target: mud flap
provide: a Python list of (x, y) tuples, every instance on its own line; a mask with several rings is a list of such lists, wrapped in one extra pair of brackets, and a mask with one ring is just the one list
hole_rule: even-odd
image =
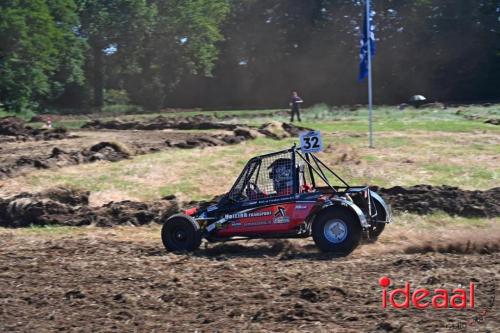
[(386, 217), (385, 221), (378, 221), (378, 223), (385, 223), (387, 224), (392, 222), (392, 211), (390, 207), (390, 205), (386, 204), (386, 203), (383, 199), (379, 194), (375, 192), (370, 190), (370, 194), (372, 199), (376, 201), (382, 206), (385, 211), (385, 215)]
[(323, 207), (324, 208), (337, 204), (341, 205), (341, 206), (349, 208), (358, 218), (360, 224), (363, 230), (364, 230), (370, 227), (370, 224), (369, 224), (365, 215), (362, 211), (357, 205), (350, 201), (342, 198), (334, 198), (329, 201), (327, 201)]

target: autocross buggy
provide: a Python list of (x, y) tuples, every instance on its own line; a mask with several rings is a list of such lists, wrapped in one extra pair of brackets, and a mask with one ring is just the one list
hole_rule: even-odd
[[(312, 236), (317, 247), (322, 251), (346, 255), (355, 249), (362, 239), (376, 240), (383, 230), (386, 224), (391, 222), (391, 212), (389, 207), (379, 195), (365, 186), (350, 186), (316, 156), (312, 153), (303, 153), (300, 148), (294, 146), (289, 149), (255, 157), (248, 162), (229, 192), (222, 196), (218, 202), (204, 209), (192, 208), (183, 213), (171, 216), (165, 220), (162, 229), (162, 241), (167, 251), (193, 251), (199, 247), (203, 237), (210, 242), (262, 238), (303, 238)], [(338, 186), (332, 184), (334, 180), (342, 184)]]

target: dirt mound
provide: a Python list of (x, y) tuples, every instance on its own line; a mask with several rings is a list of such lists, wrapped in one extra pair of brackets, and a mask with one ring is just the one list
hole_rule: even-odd
[(246, 137), (234, 134), (235, 135), (211, 135), (213, 136), (206, 135), (202, 135), (198, 136), (185, 140), (166, 140), (165, 143), (167, 147), (173, 147), (185, 149), (200, 148), (214, 146), (220, 146), (236, 144), (240, 143), (248, 139)]
[(255, 138), (266, 136), (258, 131), (258, 130), (243, 126), (237, 126), (233, 131), (236, 136), (241, 136), (245, 138), (246, 139), (257, 139)]
[(35, 196), (39, 198), (43, 198), (53, 200), (65, 204), (73, 206), (80, 206), (89, 204), (89, 198), (90, 192), (84, 190), (66, 187), (58, 186), (59, 187), (50, 188), (36, 194)]
[(55, 146), (49, 156), (40, 156), (34, 157), (26, 156), (22, 156), (17, 159), (14, 164), (8, 165), (4, 165), (0, 167), (0, 179), (6, 177), (11, 177), (16, 175), (20, 172), (32, 169), (46, 169), (99, 161), (111, 161), (113, 162), (129, 158), (130, 156), (128, 149), (121, 144), (110, 142), (101, 142), (85, 149), (74, 151), (65, 151)]
[(113, 142), (101, 142), (94, 145), (87, 151), (83, 151), (82, 153), (89, 161), (104, 160), (113, 162), (128, 158), (129, 158), (131, 154), (127, 147), (121, 144)]
[(373, 188), (389, 202), (394, 210), (401, 211), (406, 211), (419, 214), (427, 214), (440, 211), (443, 211), (453, 216), (474, 217), (495, 217), (500, 216), (500, 188), (498, 187), (483, 191), (474, 191), (462, 190), (457, 187), (445, 186), (418, 185), (410, 187), (406, 187), (397, 186), (390, 188)]
[[(24, 141), (31, 140), (52, 140), (68, 138), (71, 137), (65, 128), (45, 129), (36, 129), (26, 125), (22, 119), (15, 117), (7, 117), (0, 119), (0, 140), (2, 141), (11, 139)], [(1, 136), (5, 136), (10, 138), (1, 138)]]
[(242, 136), (249, 140), (264, 135), (276, 139), (280, 139), (293, 136), (297, 136), (300, 132), (309, 129), (291, 124), (274, 121), (263, 125), (257, 129), (253, 129), (241, 124), (226, 123), (210, 116), (202, 115), (197, 115), (190, 117), (167, 117), (159, 116), (147, 121), (124, 121), (117, 119), (104, 122), (99, 120), (94, 120), (83, 125), (82, 128), (93, 129), (135, 130), (157, 130), (170, 129), (191, 130), (195, 129), (200, 130), (217, 129), (234, 131), (235, 136)]
[(233, 130), (233, 134), (200, 135), (186, 140), (166, 140), (165, 142), (168, 147), (173, 147), (187, 149), (212, 146), (219, 146), (237, 144), (247, 140), (252, 140), (264, 136), (276, 139), (280, 139), (297, 135), (301, 131), (306, 129), (289, 124), (277, 122), (273, 122), (263, 126), (259, 129), (255, 129), (245, 126), (239, 125)]
[(296, 136), (298, 136), (300, 132), (310, 130), (310, 129), (298, 126), (288, 123), (284, 123), (276, 121), (272, 121), (272, 122), (264, 124), (258, 129), (258, 131), (268, 137), (276, 139), (281, 139)]
[(146, 202), (125, 201), (115, 202), (111, 202), (97, 208), (93, 208), (88, 211), (83, 212), (92, 218), (89, 224), (94, 224), (101, 227), (107, 227), (117, 225), (143, 225), (159, 221), (162, 215), (171, 215), (178, 212), (180, 209), (178, 201), (175, 197), (171, 197), (168, 199), (163, 199), (158, 201)]
[(143, 225), (158, 221), (163, 214), (170, 215), (180, 210), (178, 201), (174, 196), (151, 202), (139, 202), (129, 201), (111, 202), (99, 207), (88, 207), (89, 192), (61, 187), (57, 187), (38, 193), (23, 193), (7, 199), (0, 199), (0, 226), (7, 227), (24, 227), (32, 225), (53, 225), (76, 226), (92, 225), (101, 226), (126, 225)]
[(99, 120), (95, 120), (88, 122), (81, 127), (83, 128), (92, 129), (96, 129), (135, 130), (152, 130), (175, 129), (191, 130), (194, 129), (202, 130), (207, 129), (214, 129), (233, 130), (239, 125), (225, 123), (214, 121), (213, 117), (204, 115), (198, 115), (190, 117), (167, 117), (159, 116), (147, 121), (124, 121), (117, 119), (103, 122)]
[(31, 225), (62, 224), (57, 222), (64, 220), (70, 220), (76, 216), (76, 212), (80, 207), (88, 205), (89, 192), (69, 188), (57, 187), (37, 193), (21, 193), (11, 198), (5, 199), (0, 199), (0, 226), (9, 227), (22, 227)]
[(484, 121), (486, 123), (496, 125), (500, 125), (500, 118), (490, 118), (492, 119), (488, 119)]

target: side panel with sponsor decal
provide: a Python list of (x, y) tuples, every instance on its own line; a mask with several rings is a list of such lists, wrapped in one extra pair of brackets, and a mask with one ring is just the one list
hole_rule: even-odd
[(299, 201), (294, 204), (293, 218), (299, 220), (305, 220), (309, 215), (316, 204), (316, 201)]
[(297, 228), (304, 220), (314, 206), (314, 202), (308, 202), (300, 203), (291, 202), (267, 206), (256, 209), (248, 209), (224, 215), (224, 219), (228, 222), (216, 231), (216, 235), (220, 237), (230, 236), (235, 234), (239, 234), (267, 232), (271, 233), (280, 232), (286, 232)]

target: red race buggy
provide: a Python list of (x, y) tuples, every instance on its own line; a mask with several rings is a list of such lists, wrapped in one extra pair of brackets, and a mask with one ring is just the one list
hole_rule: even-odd
[[(164, 220), (162, 231), (162, 241), (167, 251), (193, 251), (199, 247), (203, 238), (211, 242), (264, 238), (303, 238), (312, 236), (316, 245), (321, 251), (347, 255), (356, 248), (362, 239), (376, 240), (383, 230), (386, 224), (391, 222), (391, 210), (381, 197), (367, 186), (350, 186), (316, 156), (312, 153), (302, 153), (301, 149), (294, 146), (290, 149), (254, 157), (248, 162), (229, 192), (222, 196), (218, 202), (203, 209), (193, 209), (171, 216)], [(340, 185), (332, 185), (336, 180)]]

